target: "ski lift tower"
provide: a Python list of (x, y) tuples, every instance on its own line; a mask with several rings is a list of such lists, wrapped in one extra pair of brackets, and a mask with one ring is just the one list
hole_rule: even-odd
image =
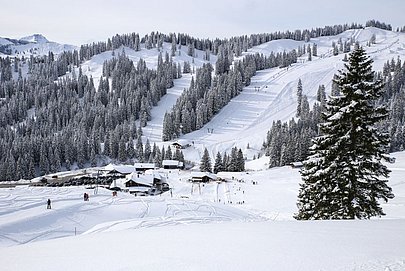
[(94, 191), (94, 195), (97, 195), (98, 191), (99, 178), (100, 170), (97, 170), (96, 181), (96, 185)]

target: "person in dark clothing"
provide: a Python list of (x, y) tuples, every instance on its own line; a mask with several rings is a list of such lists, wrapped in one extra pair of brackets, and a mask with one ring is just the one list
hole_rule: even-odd
[(51, 201), (49, 198), (47, 201), (47, 209), (51, 209)]

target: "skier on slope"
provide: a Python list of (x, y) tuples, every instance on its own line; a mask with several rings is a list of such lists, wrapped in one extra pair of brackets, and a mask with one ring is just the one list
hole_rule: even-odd
[(49, 198), (47, 201), (47, 209), (51, 209), (51, 201)]

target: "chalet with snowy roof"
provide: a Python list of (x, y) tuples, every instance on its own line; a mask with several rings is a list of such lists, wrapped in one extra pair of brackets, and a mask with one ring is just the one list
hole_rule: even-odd
[(172, 143), (172, 146), (176, 148), (177, 149), (184, 149), (191, 146), (190, 142), (188, 140), (182, 139), (177, 140), (176, 142)]
[(176, 160), (163, 160), (162, 163), (162, 167), (165, 169), (184, 169), (184, 163)]
[(147, 193), (151, 188), (155, 188), (156, 190), (163, 191), (163, 187), (168, 187), (165, 177), (159, 174), (144, 174), (133, 172), (125, 178), (120, 179), (113, 181), (111, 185), (110, 184), (110, 189), (126, 191), (134, 194), (141, 193)]
[(235, 180), (235, 175), (239, 174), (239, 172), (235, 174), (235, 172), (217, 172), (216, 175), (217, 177), (217, 181), (222, 181), (227, 182), (233, 180)]
[(215, 181), (217, 180), (217, 176), (215, 174), (207, 172), (192, 172), (191, 174), (190, 181), (193, 182), (202, 182), (206, 183), (208, 182)]
[(304, 166), (302, 162), (293, 162), (289, 165), (293, 168), (302, 168)]
[(130, 165), (116, 165), (110, 164), (105, 167), (104, 171), (107, 171), (107, 174), (110, 175), (119, 175), (124, 176), (133, 172), (134, 172), (135, 168), (134, 166)]
[(138, 172), (145, 172), (147, 170), (151, 170), (156, 169), (156, 167), (154, 163), (135, 163), (134, 166), (135, 171)]
[(151, 185), (143, 184), (138, 184), (133, 181), (133, 180), (125, 178), (115, 180), (111, 183), (110, 188), (111, 190), (127, 192), (133, 194), (137, 195), (138, 194), (146, 195), (148, 191), (148, 190), (153, 187)]

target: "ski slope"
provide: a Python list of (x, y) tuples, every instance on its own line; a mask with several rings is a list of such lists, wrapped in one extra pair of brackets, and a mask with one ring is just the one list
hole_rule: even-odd
[[(307, 95), (310, 103), (314, 104), (319, 85), (325, 85), (326, 89), (330, 92), (332, 78), (339, 70), (344, 68), (343, 53), (333, 57), (332, 50), (332, 42), (355, 40), (365, 47), (367, 52), (374, 59), (374, 69), (378, 71), (382, 69), (384, 63), (392, 58), (405, 57), (405, 34), (370, 27), (365, 29), (348, 30), (336, 36), (321, 37), (312, 39), (307, 44), (303, 41), (283, 40), (275, 40), (254, 47), (250, 49), (237, 59), (241, 59), (243, 55), (259, 53), (266, 55), (296, 49), (300, 46), (316, 43), (318, 50), (318, 57), (313, 56), (311, 61), (307, 61), (307, 55), (302, 56), (296, 63), (286, 68), (274, 68), (260, 71), (252, 78), (250, 86), (245, 87), (241, 94), (231, 100), (212, 120), (199, 130), (180, 137), (195, 144), (183, 152), (187, 160), (199, 162), (204, 148), (208, 149), (211, 157), (215, 157), (217, 152), (230, 153), (231, 149), (236, 146), (248, 154), (249, 159), (259, 152), (267, 133), (273, 122), (279, 120), (286, 121), (295, 116), (297, 101), (296, 90), (298, 79), (302, 79), (303, 89), (303, 94)], [(193, 74), (183, 74), (183, 77), (174, 81), (174, 87), (168, 89), (167, 93), (151, 111), (152, 120), (143, 129), (143, 143), (149, 138), (150, 144), (166, 145), (171, 143), (161, 143), (164, 113), (171, 109), (184, 90), (189, 87)], [(94, 83), (97, 89), (102, 70), (102, 65), (106, 60), (110, 59), (123, 52), (132, 60), (136, 62), (143, 58), (149, 68), (156, 68), (159, 51), (156, 47), (147, 51), (142, 45), (140, 51), (135, 51), (127, 47), (122, 47), (114, 51), (108, 51), (95, 56), (81, 65), (83, 72), (94, 79)], [(194, 58), (187, 55), (187, 48), (183, 45), (173, 58), (173, 61), (182, 65), (187, 61), (191, 63), (193, 70), (208, 62), (203, 59), (204, 52), (197, 50)], [(165, 43), (161, 51), (163, 55), (167, 52), (171, 54), (171, 44)], [(373, 34), (376, 35), (376, 43), (369, 47), (365, 46)], [(217, 56), (211, 55), (210, 62), (214, 64)], [(250, 150), (245, 149), (249, 143)]]
[(148, 121), (146, 127), (142, 128), (143, 134), (145, 139), (144, 141), (145, 143), (147, 138), (149, 141), (154, 143), (161, 142), (162, 140), (163, 122), (165, 113), (170, 111), (172, 107), (176, 104), (177, 99), (180, 97), (184, 90), (190, 86), (192, 75), (190, 74), (183, 74), (181, 78), (174, 80), (174, 87), (167, 89), (167, 94), (163, 96), (156, 107), (152, 107), (151, 112), (151, 121)]
[[(383, 64), (393, 58), (405, 59), (405, 34), (372, 28), (349, 30), (339, 35), (330, 37), (322, 37), (313, 39), (308, 43), (316, 43), (318, 47), (318, 57), (312, 57), (312, 61), (307, 61), (307, 56), (301, 57), (298, 62), (286, 68), (276, 68), (258, 71), (252, 79), (251, 85), (244, 88), (241, 94), (231, 100), (212, 120), (199, 130), (182, 136), (184, 138), (195, 142), (194, 149), (190, 149), (185, 152), (186, 159), (198, 161), (204, 148), (208, 149), (211, 157), (215, 157), (217, 151), (230, 153), (231, 149), (236, 146), (245, 152), (248, 144), (254, 150), (259, 150), (273, 122), (279, 120), (286, 121), (295, 116), (297, 101), (296, 91), (298, 79), (302, 79), (303, 89), (303, 94), (307, 95), (310, 103), (314, 103), (319, 85), (325, 85), (327, 92), (330, 91), (332, 78), (339, 70), (344, 68), (343, 53), (333, 57), (331, 49), (332, 42), (341, 39), (343, 42), (352, 38), (359, 42), (374, 61), (374, 69), (378, 71), (382, 70)], [(272, 51), (278, 51), (285, 47), (290, 49), (295, 45), (304, 45), (304, 42), (296, 42), (289, 40), (277, 40), (263, 44), (248, 51), (247, 53), (268, 53)], [(365, 45), (375, 33), (377, 43), (369, 47)], [(208, 129), (213, 129), (213, 133), (207, 133)], [(258, 153), (250, 151), (251, 156)]]
[[(99, 82), (102, 75), (102, 71), (103, 63), (107, 60), (109, 60), (123, 53), (136, 64), (140, 59), (144, 60), (148, 68), (153, 69), (157, 69), (158, 57), (161, 52), (164, 58), (166, 53), (171, 54), (171, 44), (167, 43), (163, 43), (163, 48), (159, 50), (156, 48), (148, 49), (144, 48), (144, 44), (141, 45), (141, 51), (136, 51), (127, 47), (120, 47), (119, 49), (112, 51), (107, 51), (94, 56), (89, 60), (84, 62), (81, 66), (83, 73), (93, 78), (96, 91), (98, 88)], [(184, 90), (190, 86), (192, 74), (183, 74), (181, 78), (174, 80), (174, 86), (167, 90), (167, 94), (161, 98), (157, 106), (151, 109), (151, 119), (143, 129), (144, 138), (143, 142), (145, 143), (148, 138), (151, 143), (157, 143), (162, 141), (163, 122), (164, 114), (172, 108)], [(180, 63), (183, 68), (185, 62), (189, 62), (192, 70), (193, 71), (207, 63), (215, 64), (217, 57), (214, 55), (210, 55), (210, 60), (208, 61), (203, 59), (205, 52), (196, 49), (194, 57), (187, 55), (187, 46), (183, 46), (176, 51), (176, 55), (172, 57), (173, 62)]]
[[(275, 40), (254, 47), (250, 49), (237, 59), (241, 59), (243, 55), (259, 53), (266, 55), (296, 49), (300, 46), (316, 43), (318, 50), (318, 57), (313, 56), (311, 61), (307, 61), (307, 55), (302, 56), (296, 63), (286, 68), (274, 68), (260, 71), (252, 78), (250, 86), (245, 87), (240, 95), (232, 99), (212, 120), (199, 130), (182, 136), (182, 138), (194, 143), (193, 147), (184, 151), (187, 160), (199, 161), (204, 148), (208, 149), (211, 157), (215, 157), (217, 151), (230, 153), (231, 149), (236, 146), (244, 151), (251, 158), (258, 153), (269, 129), (274, 121), (280, 120), (286, 121), (295, 116), (297, 103), (296, 90), (298, 79), (302, 79), (303, 89), (303, 94), (307, 95), (310, 103), (314, 104), (319, 85), (325, 85), (326, 89), (330, 92), (332, 78), (339, 70), (344, 68), (343, 53), (333, 57), (332, 50), (332, 42), (355, 40), (365, 47), (367, 52), (374, 59), (374, 69), (378, 71), (382, 69), (384, 63), (392, 58), (405, 57), (405, 34), (370, 27), (365, 29), (348, 30), (336, 36), (313, 38), (310, 42), (287, 40)], [(167, 94), (161, 100), (151, 111), (152, 120), (143, 129), (144, 134), (143, 141), (147, 139), (152, 143), (161, 144), (164, 113), (170, 111), (177, 99), (190, 84), (192, 74), (183, 74), (183, 77), (174, 81), (174, 87), (167, 90)], [(82, 69), (85, 74), (93, 77), (96, 89), (102, 72), (102, 64), (116, 55), (123, 52), (134, 62), (144, 59), (149, 68), (156, 68), (159, 51), (155, 48), (148, 50), (142, 47), (139, 52), (126, 47), (122, 47), (114, 51), (108, 51), (92, 57), (92, 59), (82, 64)], [(197, 50), (195, 59), (187, 55), (187, 49), (184, 45), (176, 54), (172, 61), (183, 65), (185, 61), (189, 61), (194, 69), (201, 67), (206, 62), (202, 57), (204, 52)], [(171, 44), (165, 43), (161, 50), (163, 55), (171, 52)], [(370, 47), (365, 46), (374, 33), (377, 42)], [(217, 56), (211, 55), (210, 62), (214, 64)], [(249, 152), (246, 148), (249, 143)]]

